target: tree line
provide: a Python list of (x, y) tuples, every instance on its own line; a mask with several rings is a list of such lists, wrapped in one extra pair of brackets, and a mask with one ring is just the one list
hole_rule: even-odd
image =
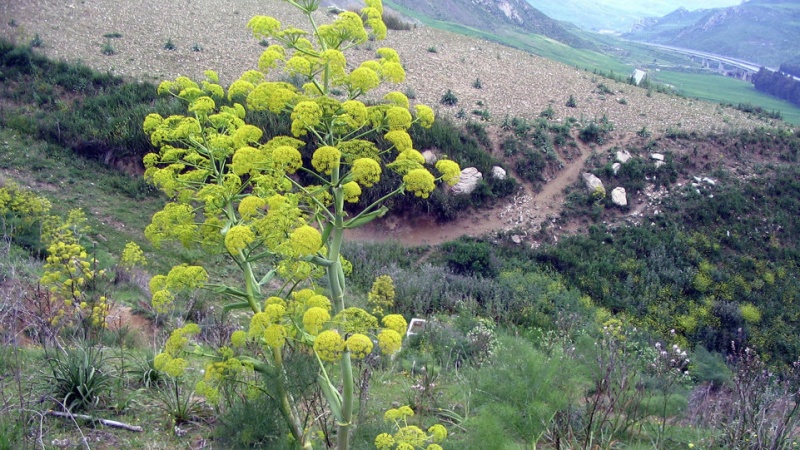
[(800, 77), (800, 66), (784, 64), (782, 64), (778, 71), (772, 71), (763, 67), (753, 77), (753, 82), (756, 89), (757, 90), (788, 101), (796, 105), (800, 105), (800, 82), (795, 77)]

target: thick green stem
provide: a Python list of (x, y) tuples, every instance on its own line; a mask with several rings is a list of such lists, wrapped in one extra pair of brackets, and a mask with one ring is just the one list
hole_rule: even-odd
[[(332, 301), (336, 313), (345, 309), (344, 298), (345, 287), (343, 279), (340, 275), (341, 271), (340, 253), (343, 238), (344, 208), (344, 195), (341, 187), (333, 188), (335, 218), (331, 233), (328, 258), (333, 263), (326, 268), (330, 286)], [(345, 351), (340, 361), (342, 389), (342, 409), (341, 420), (337, 425), (337, 450), (348, 450), (350, 433), (352, 425), (354, 398), (354, 385), (353, 370), (350, 353)], [(338, 167), (334, 171), (333, 177), (338, 181)]]
[(244, 271), (247, 300), (253, 312), (257, 313), (261, 312), (261, 306), (257, 297), (260, 293), (260, 287), (256, 281), (251, 262), (244, 262), (241, 266)]

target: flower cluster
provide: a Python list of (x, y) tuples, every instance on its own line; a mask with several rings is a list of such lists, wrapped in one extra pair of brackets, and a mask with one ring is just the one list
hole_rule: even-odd
[(414, 450), (418, 449), (431, 450), (442, 450), (441, 444), (446, 438), (448, 433), (446, 428), (440, 424), (436, 424), (428, 428), (426, 432), (417, 426), (408, 424), (408, 419), (414, 416), (413, 410), (408, 406), (402, 406), (400, 407), (387, 410), (384, 415), (384, 420), (394, 426), (395, 430), (394, 434), (386, 433), (382, 433), (377, 436), (374, 443), (378, 450)]
[(154, 365), (155, 369), (163, 372), (172, 377), (178, 377), (183, 375), (188, 367), (188, 361), (181, 357), (190, 343), (188, 338), (199, 333), (201, 328), (196, 324), (190, 323), (173, 331), (167, 340), (164, 347), (164, 351), (155, 356), (154, 361)]

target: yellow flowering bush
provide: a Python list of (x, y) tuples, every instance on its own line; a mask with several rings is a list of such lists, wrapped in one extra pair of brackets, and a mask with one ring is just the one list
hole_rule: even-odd
[(414, 416), (413, 410), (408, 406), (402, 406), (400, 407), (387, 410), (384, 415), (384, 420), (392, 425), (395, 430), (394, 434), (382, 433), (377, 436), (374, 443), (378, 450), (442, 450), (440, 445), (448, 435), (447, 429), (442, 424), (435, 424), (427, 429), (427, 433), (415, 425), (408, 425), (408, 419)]
[[(241, 273), (237, 280), (227, 272), (210, 275), (200, 266), (178, 266), (165, 275), (154, 275), (151, 285), (153, 307), (167, 311), (183, 291), (204, 287), (226, 300), (225, 310), (248, 310), (249, 325), (231, 337), (232, 356), (221, 354), (207, 365), (206, 374), (213, 373), (197, 390), (218, 399), (218, 377), (239, 376), (213, 365), (226, 361), (245, 361), (267, 378), (295, 442), (304, 450), (312, 447), (315, 432), (330, 429), (296, 409), (283, 382), (288, 376), (283, 354), (316, 354), (321, 361), (319, 386), (334, 417), (337, 445), (346, 449), (353, 422), (354, 380), (352, 358), (362, 358), (371, 353), (376, 340), (383, 354), (393, 354), (401, 348), (405, 324), (403, 317), (386, 314), (390, 305), (384, 295), (375, 305), (384, 319), (383, 329), (376, 317), (347, 303), (346, 279), (353, 267), (341, 254), (344, 230), (365, 224), (386, 214), (385, 201), (394, 195), (411, 194), (427, 199), (438, 181), (451, 181), (454, 166), (446, 166), (437, 180), (414, 145), (408, 131), (413, 124), (430, 127), (435, 117), (431, 108), (411, 104), (407, 96), (393, 89), (378, 103), (359, 98), (386, 83), (401, 83), (406, 75), (397, 51), (380, 47), (372, 59), (349, 65), (345, 52), (371, 39), (382, 39), (386, 34), (380, 0), (368, 0), (360, 12), (347, 11), (321, 21), (315, 15), (319, 1), (289, 1), (308, 19), (309, 30), (288, 26), (269, 16), (255, 16), (246, 25), (257, 39), (267, 42), (254, 69), (246, 71), (225, 90), (212, 70), (201, 83), (182, 77), (159, 84), (158, 92), (185, 101), (186, 113), (165, 117), (155, 114), (147, 115), (142, 126), (156, 150), (144, 158), (145, 178), (167, 194), (171, 201), (154, 216), (144, 235), (157, 246), (171, 241), (227, 258)], [(264, 130), (247, 123), (251, 112), (268, 112), (290, 121), (288, 135), (266, 137)], [(383, 180), (385, 171), (397, 173), (403, 180), (371, 204), (361, 205), (362, 200), (377, 197), (364, 192)], [(292, 77), (294, 82), (272, 81), (275, 68)], [(329, 365), (342, 372), (337, 377), (328, 377)]]

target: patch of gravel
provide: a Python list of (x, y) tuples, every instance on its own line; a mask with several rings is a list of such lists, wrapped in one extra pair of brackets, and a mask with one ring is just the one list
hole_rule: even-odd
[[(670, 128), (688, 131), (709, 132), (764, 126), (765, 122), (752, 119), (738, 111), (713, 104), (655, 93), (648, 97), (646, 90), (595, 76), (591, 73), (497, 44), (425, 27), (408, 31), (391, 31), (386, 42), (364, 44), (350, 56), (352, 62), (373, 57), (378, 46), (390, 46), (399, 51), (407, 70), (407, 81), (398, 90), (416, 92), (416, 100), (434, 106), (442, 114), (454, 116), (462, 107), (469, 116), (473, 110), (488, 109), (495, 124), (507, 117), (535, 118), (550, 105), (559, 121), (571, 116), (583, 122), (606, 116), (619, 132), (633, 132), (644, 127), (657, 134)], [(53, 58), (81, 62), (94, 69), (156, 83), (182, 75), (202, 80), (205, 69), (218, 71), (223, 84), (231, 83), (243, 71), (255, 67), (258, 56), (263, 49), (244, 26), (251, 17), (260, 14), (273, 15), (284, 23), (305, 27), (300, 15), (279, 0), (197, 0), (121, 2), (114, 0), (0, 0), (0, 35), (17, 42), (28, 42), (37, 33), (44, 44), (40, 51)], [(451, 107), (440, 105), (439, 100), (448, 88), (460, 99), (458, 105)], [(103, 55), (102, 48), (107, 42), (115, 48), (115, 55)], [(598, 83), (604, 83), (614, 94), (601, 94), (597, 88)], [(578, 108), (569, 108), (564, 105), (571, 94), (576, 100)], [(331, 20), (331, 16), (319, 11), (316, 18), (321, 22)], [(163, 49), (168, 39), (177, 47), (173, 50)], [(121, 38), (104, 38), (107, 33), (120, 33)], [(476, 79), (481, 79), (482, 89), (472, 87)]]

